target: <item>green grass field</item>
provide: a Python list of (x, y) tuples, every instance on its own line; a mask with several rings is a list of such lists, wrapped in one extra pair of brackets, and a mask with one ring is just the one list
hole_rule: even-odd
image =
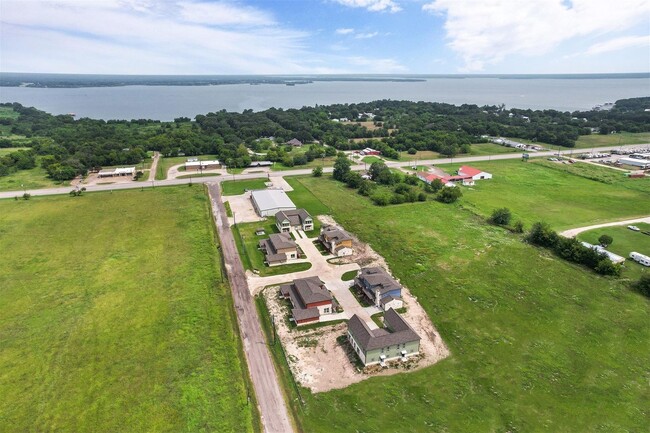
[[(630, 230), (625, 226), (617, 226), (596, 229), (585, 232), (578, 235), (579, 239), (590, 243), (596, 245), (598, 244), (598, 238), (604, 234), (611, 236), (615, 240), (607, 249), (612, 252), (626, 258), (626, 260), (623, 272), (623, 276), (634, 280), (638, 279), (641, 275), (650, 271), (649, 269), (635, 262), (629, 258), (629, 253), (635, 251), (650, 256), (650, 236)], [(645, 231), (650, 231), (650, 224), (640, 223), (635, 223), (634, 225)]]
[(488, 155), (508, 153), (523, 153), (521, 150), (499, 145), (494, 143), (479, 143), (477, 144), (472, 144), (471, 147), (470, 155), (475, 156)]
[[(463, 208), (465, 199), (451, 206), (432, 201), (379, 208), (341, 184), (325, 178), (297, 178), (331, 211), (334, 218), (385, 257), (394, 273), (418, 298), (451, 350), (452, 357), (424, 370), (387, 377), (375, 377), (344, 389), (313, 395), (304, 389), (305, 406), (297, 413), (306, 432), (376, 432), (399, 431), (419, 432), (610, 432), (645, 431), (648, 424), (648, 386), (650, 345), (649, 302), (615, 279), (603, 278), (586, 269), (564, 261), (522, 242), (520, 237), (488, 224)], [(507, 165), (493, 170), (505, 173), (513, 168)], [(564, 175), (552, 172), (562, 185)], [(529, 211), (531, 220), (543, 217)], [(513, 194), (511, 202), (520, 199)], [(575, 212), (575, 205), (566, 212)]]
[(239, 340), (233, 324), (234, 317), (229, 290), (222, 282), (207, 198), (201, 188), (176, 187), (84, 195), (80, 197), (35, 197), (28, 201), (0, 200), (0, 403), (0, 430), (7, 432), (48, 431), (91, 432), (147, 431), (154, 432), (207, 431), (252, 432), (257, 422), (253, 404), (247, 405), (245, 365), (239, 355)]
[[(253, 271), (257, 271), (258, 275), (263, 276), (271, 276), (307, 270), (311, 267), (311, 263), (295, 263), (270, 267), (264, 264), (264, 254), (258, 249), (259, 241), (268, 238), (271, 233), (279, 233), (276, 226), (274, 218), (267, 218), (267, 220), (263, 221), (249, 223), (237, 224), (233, 231), (235, 240), (244, 268)], [(259, 236), (255, 234), (258, 228), (263, 228), (266, 234)]]
[(295, 170), (300, 169), (311, 169), (318, 166), (327, 167), (333, 167), (336, 157), (326, 157), (324, 158), (318, 158), (311, 161), (304, 165), (300, 165), (289, 167), (284, 165), (280, 162), (275, 162), (271, 169), (274, 171)]
[(623, 132), (621, 133), (604, 135), (596, 134), (580, 136), (576, 143), (576, 148), (584, 149), (601, 146), (609, 146), (642, 144), (646, 144), (650, 143), (650, 133), (631, 133)]
[[(522, 220), (527, 227), (540, 220), (547, 222), (557, 230), (650, 215), (650, 179), (628, 179), (621, 172), (602, 167), (585, 164), (576, 164), (568, 165), (549, 162), (545, 160), (536, 160), (526, 163), (515, 160), (473, 163), (472, 165), (493, 174), (493, 179), (476, 182), (474, 187), (463, 187), (462, 205), (487, 218), (495, 208), (507, 207), (512, 211), (514, 220)], [(456, 164), (439, 166), (450, 173), (459, 168)]]
[(236, 180), (234, 181), (230, 180), (221, 182), (222, 191), (222, 195), (226, 196), (235, 195), (239, 195), (244, 194), (247, 190), (251, 190), (266, 189), (266, 185), (267, 179), (261, 178), (263, 179)]
[(361, 159), (361, 161), (369, 165), (375, 162), (378, 162), (383, 161), (382, 159), (376, 156), (366, 156)]
[(24, 189), (28, 190), (33, 189), (50, 188), (61, 187), (70, 185), (70, 181), (62, 182), (56, 182), (48, 178), (47, 172), (38, 165), (35, 168), (26, 170), (20, 170), (7, 176), (0, 177), (0, 191), (15, 191), (21, 195)]

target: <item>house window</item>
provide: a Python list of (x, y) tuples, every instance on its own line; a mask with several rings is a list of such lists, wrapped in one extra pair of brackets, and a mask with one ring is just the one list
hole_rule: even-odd
[(325, 308), (324, 311), (324, 313), (330, 313), (330, 308)]

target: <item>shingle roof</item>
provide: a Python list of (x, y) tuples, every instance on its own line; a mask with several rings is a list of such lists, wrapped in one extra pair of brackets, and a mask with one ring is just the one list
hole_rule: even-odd
[(286, 209), (295, 209), (295, 205), (283, 190), (256, 190), (251, 192), (252, 197), (260, 211), (285, 208)]
[(401, 344), (420, 340), (420, 338), (405, 320), (391, 308), (384, 314), (384, 321), (388, 325), (388, 329), (379, 329), (372, 331), (368, 327), (356, 314), (348, 321), (348, 329), (356, 342), (364, 351), (368, 351), (399, 344)]
[(383, 294), (398, 289), (402, 290), (398, 282), (394, 279), (381, 267), (370, 267), (361, 269), (360, 275), (357, 278), (366, 282), (373, 289), (378, 289), (380, 294)]
[(291, 248), (295, 248), (298, 246), (288, 233), (276, 233), (270, 235), (268, 241), (275, 253), (279, 249)]
[(323, 283), (317, 276), (294, 280), (293, 284), (303, 303), (306, 304), (325, 301), (331, 301), (332, 297), (328, 290), (323, 285)]
[(323, 228), (322, 233), (326, 240), (331, 241), (340, 242), (346, 240), (351, 240), (352, 238), (350, 234), (344, 230), (333, 226), (327, 226)]
[(380, 303), (382, 306), (394, 300), (398, 300), (401, 299), (401, 298), (390, 295), (385, 297), (380, 300)]
[(284, 210), (280, 211), (275, 214), (276, 221), (289, 220), (292, 225), (302, 225), (307, 218), (311, 219), (311, 215), (304, 209), (295, 209), (291, 210)]
[(295, 138), (293, 138), (287, 142), (287, 144), (295, 146), (301, 146), (304, 144), (301, 141)]

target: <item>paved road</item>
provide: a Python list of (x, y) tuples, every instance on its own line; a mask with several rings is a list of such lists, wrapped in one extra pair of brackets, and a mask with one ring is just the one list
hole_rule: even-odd
[(583, 232), (586, 231), (599, 228), (606, 227), (625, 225), (630, 225), (636, 223), (642, 222), (650, 224), (650, 216), (646, 217), (639, 218), (613, 222), (594, 225), (571, 229), (561, 232), (560, 235), (566, 237), (574, 237)]
[(229, 227), (226, 211), (220, 193), (220, 187), (218, 183), (208, 184), (208, 189), (213, 213), (221, 243), (221, 252), (224, 258), (226, 270), (230, 284), (238, 320), (240, 333), (249, 370), (259, 407), (264, 431), (268, 433), (290, 433), (294, 431), (288, 413), (275, 369), (263, 335), (257, 311), (250, 293), (242, 264), (237, 250), (232, 232)]
[[(86, 187), (88, 192), (105, 191), (145, 188), (159, 186), (181, 185), (190, 183), (190, 178), (185, 179), (171, 179), (155, 181), (105, 185), (94, 185)], [(418, 165), (444, 164), (452, 162), (463, 163), (497, 160), (520, 159), (523, 152), (493, 155), (435, 159), (418, 161)], [(191, 183), (217, 183), (228, 180), (237, 180), (261, 178), (267, 178), (269, 173), (263, 172), (223, 176), (192, 178)], [(573, 149), (560, 151), (527, 152), (533, 157), (542, 157), (553, 156), (559, 154), (567, 156), (576, 153), (585, 153), (586, 149)], [(62, 188), (56, 188), (29, 190), (27, 192), (34, 196), (43, 195), (69, 194), (71, 187)], [(311, 174), (311, 169), (298, 169), (278, 172), (272, 172), (278, 176), (287, 176)], [(650, 145), (650, 144), (638, 144), (635, 145), (598, 147), (591, 149), (595, 151), (605, 151), (617, 149), (634, 148)], [(409, 167), (414, 161), (387, 161), (386, 165), (390, 167)], [(7, 192), (0, 192), (0, 198), (11, 198), (22, 195), (21, 191), (11, 191)], [(364, 169), (364, 165), (353, 165), (351, 169), (359, 171)], [(333, 167), (327, 167), (322, 171), (329, 173), (333, 171)]]

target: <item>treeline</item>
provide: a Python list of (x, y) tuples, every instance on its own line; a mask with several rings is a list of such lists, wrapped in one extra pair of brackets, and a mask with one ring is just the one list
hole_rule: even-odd
[[(14, 134), (31, 138), (46, 138), (35, 141), (32, 147), (38, 155), (50, 155), (64, 169), (61, 175), (81, 174), (92, 168), (109, 165), (136, 165), (146, 157), (146, 151), (160, 151), (164, 156), (214, 154), (229, 166), (242, 168), (258, 158), (279, 161), (288, 166), (301, 165), (323, 155), (333, 156), (333, 151), (374, 147), (390, 158), (399, 158), (399, 152), (436, 151), (446, 155), (468, 152), (471, 143), (485, 141), (482, 136), (504, 136), (527, 139), (570, 147), (580, 135), (591, 133), (591, 128), (597, 128), (602, 134), (614, 131), (644, 132), (650, 130), (650, 97), (618, 101), (612, 110), (568, 113), (551, 110), (531, 110), (507, 109), (503, 106), (486, 106), (382, 100), (366, 103), (308, 107), (286, 110), (273, 108), (260, 112), (246, 110), (241, 113), (221, 111), (196, 116), (194, 120), (182, 116), (169, 123), (144, 119), (106, 121), (84, 118), (76, 120), (70, 115), (53, 115), (15, 103), (4, 103), (0, 106), (10, 107), (19, 114), (17, 118), (2, 118), (1, 126)], [(305, 155), (293, 155), (282, 146), (293, 138), (316, 145)], [(0, 147), (12, 146), (12, 140), (0, 139)]]
[(24, 170), (34, 168), (36, 165), (35, 151), (31, 150), (19, 150), (0, 157), (0, 177), (9, 175), (19, 170)]
[(575, 238), (568, 238), (560, 236), (546, 224), (539, 222), (534, 224), (526, 237), (527, 241), (532, 244), (550, 249), (557, 255), (566, 260), (581, 264), (590, 268), (603, 275), (612, 275), (619, 276), (621, 272), (621, 268), (619, 264), (614, 264), (605, 254), (585, 246)]

